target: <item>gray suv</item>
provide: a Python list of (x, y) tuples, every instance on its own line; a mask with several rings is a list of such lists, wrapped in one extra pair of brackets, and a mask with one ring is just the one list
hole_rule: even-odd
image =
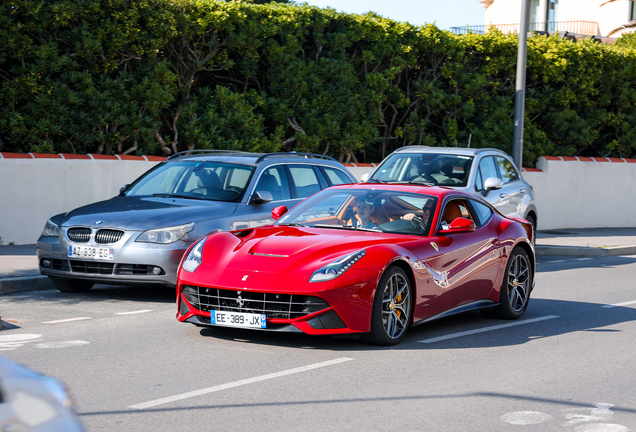
[(362, 181), (419, 183), (440, 186), (444, 186), (480, 195), (504, 215), (524, 218), (533, 225), (533, 241), (538, 218), (532, 188), (522, 177), (520, 171), (511, 158), (501, 150), (489, 148), (473, 149), (467, 148), (445, 147), (405, 146), (390, 154), (373, 172), (363, 175)]
[(95, 282), (115, 284), (159, 284), (172, 287), (176, 285), (176, 270), (184, 253), (193, 242), (214, 230), (239, 230), (272, 223), (271, 211), (275, 206), (285, 205), (290, 208), (308, 196), (333, 185), (357, 182), (351, 173), (340, 163), (328, 156), (302, 153), (279, 153), (261, 154), (231, 151), (195, 150), (175, 154), (151, 169), (129, 185), (122, 187), (119, 196), (49, 218), (37, 243), (40, 273), (50, 277), (58, 290), (66, 292), (81, 292), (89, 290)]

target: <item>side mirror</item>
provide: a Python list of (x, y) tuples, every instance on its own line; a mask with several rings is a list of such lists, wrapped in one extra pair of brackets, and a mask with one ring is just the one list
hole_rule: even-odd
[(269, 202), (273, 201), (273, 197), (270, 191), (256, 191), (252, 197), (251, 202), (257, 204), (265, 204)]
[(490, 177), (485, 180), (484, 185), (484, 196), (488, 196), (487, 195), (491, 190), (495, 190), (500, 189), (505, 185), (501, 179), (494, 177)]
[(365, 172), (367, 173), (363, 173), (360, 178), (360, 182), (363, 183), (368, 181), (371, 175), (371, 172)]
[(126, 185), (121, 186), (119, 192), (120, 195), (123, 194), (124, 191), (128, 188), (129, 184), (124, 184)]
[(476, 226), (474, 222), (466, 218), (458, 217), (451, 222), (447, 229), (439, 231), (440, 234), (449, 234), (464, 233), (475, 232)]
[(274, 220), (278, 220), (279, 219), (286, 213), (287, 213), (288, 209), (286, 206), (277, 206), (279, 207), (275, 207), (271, 212), (271, 215)]

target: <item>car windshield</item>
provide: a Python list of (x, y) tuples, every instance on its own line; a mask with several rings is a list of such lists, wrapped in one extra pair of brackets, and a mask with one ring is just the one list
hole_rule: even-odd
[(138, 179), (122, 193), (127, 196), (162, 196), (232, 202), (239, 202), (242, 196), (253, 172), (253, 167), (243, 165), (214, 162), (190, 161), (179, 161), (162, 163)]
[(473, 156), (456, 155), (444, 153), (395, 153), (388, 157), (375, 172), (371, 179), (383, 182), (404, 182), (423, 183), (433, 185), (441, 185), (455, 187), (463, 187), (467, 185), (470, 170), (473, 160)]
[(279, 225), (306, 226), (327, 229), (343, 229), (364, 232), (368, 231), (427, 236), (437, 205), (437, 197), (428, 195), (396, 191), (359, 188), (360, 189), (327, 189), (316, 194), (299, 204), (279, 219), (275, 224)]

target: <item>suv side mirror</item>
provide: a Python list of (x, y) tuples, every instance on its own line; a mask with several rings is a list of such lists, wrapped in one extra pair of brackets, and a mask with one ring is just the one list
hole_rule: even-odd
[(126, 185), (121, 186), (119, 192), (120, 195), (123, 194), (124, 191), (128, 188), (129, 184), (124, 184)]
[(487, 196), (490, 191), (493, 190), (501, 189), (504, 185), (503, 181), (501, 179), (494, 177), (490, 177), (485, 180), (484, 185), (484, 196)]
[(271, 215), (274, 220), (277, 220), (281, 218), (288, 210), (286, 206), (277, 206), (279, 207), (275, 207), (271, 212)]
[(269, 202), (273, 201), (273, 197), (270, 191), (256, 191), (253, 195), (251, 201), (252, 203), (257, 204), (265, 204)]
[(471, 220), (463, 217), (458, 217), (451, 222), (447, 229), (439, 231), (440, 234), (447, 234), (466, 233), (475, 231), (476, 227), (475, 223)]
[(362, 182), (363, 183), (368, 181), (371, 175), (371, 172), (365, 172), (367, 173), (363, 173), (360, 178), (360, 182)]

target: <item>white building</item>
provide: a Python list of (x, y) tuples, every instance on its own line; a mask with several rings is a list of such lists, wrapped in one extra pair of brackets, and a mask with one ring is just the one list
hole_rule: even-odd
[[(609, 36), (618, 37), (623, 31), (630, 32), (635, 29), (620, 30), (621, 26), (631, 22), (636, 22), (636, 1), (620, 0), (609, 2), (605, 0), (530, 0), (530, 31), (563, 34), (567, 33), (571, 35), (605, 37)], [(505, 33), (517, 32), (520, 19), (522, 0), (478, 0), (485, 9), (485, 22), (483, 26), (470, 26), (470, 31), (483, 32), (493, 25)], [(463, 33), (466, 27), (455, 27), (450, 30), (458, 33)]]

